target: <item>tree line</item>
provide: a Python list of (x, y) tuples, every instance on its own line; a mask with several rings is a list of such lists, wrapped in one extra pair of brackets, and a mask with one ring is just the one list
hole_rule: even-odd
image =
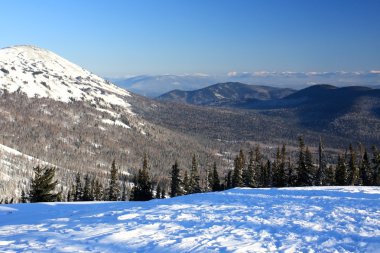
[[(57, 192), (56, 188), (58, 183), (55, 179), (55, 168), (36, 166), (34, 170), (34, 174), (28, 193), (22, 189), (20, 199), (16, 201), (6, 199), (0, 201), (0, 203), (27, 202), (76, 201), (146, 201), (157, 197), (157, 199), (211, 191), (219, 191), (236, 187), (281, 187), (351, 185), (363, 186), (380, 185), (380, 151), (374, 146), (370, 155), (365, 149), (358, 153), (351, 144), (345, 153), (339, 154), (335, 164), (328, 164), (322, 141), (320, 140), (318, 150), (318, 159), (314, 159), (309, 147), (305, 145), (304, 139), (300, 136), (296, 160), (290, 158), (285, 144), (276, 149), (274, 160), (266, 159), (258, 145), (246, 154), (242, 149), (235, 157), (233, 167), (221, 176), (215, 161), (211, 169), (207, 169), (205, 176), (201, 178), (196, 155), (193, 155), (190, 170), (182, 169), (176, 160), (172, 166), (170, 176), (170, 187), (158, 183), (154, 184), (151, 178), (147, 155), (143, 156), (142, 167), (133, 178), (131, 183), (126, 176), (120, 175), (115, 161), (112, 162), (109, 174), (108, 185), (104, 186), (97, 178), (86, 174), (83, 179), (80, 174), (76, 174), (75, 182), (65, 195), (62, 190)], [(207, 183), (201, 185), (201, 181)]]

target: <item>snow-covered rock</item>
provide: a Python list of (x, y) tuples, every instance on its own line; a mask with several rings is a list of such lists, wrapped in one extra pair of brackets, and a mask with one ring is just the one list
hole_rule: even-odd
[(127, 101), (130, 95), (129, 92), (72, 63), (50, 51), (33, 46), (14, 46), (0, 49), (0, 89), (4, 89), (10, 92), (20, 91), (25, 93), (30, 97), (46, 97), (63, 102), (78, 101), (86, 101), (98, 107), (108, 107), (115, 105), (123, 107), (130, 112), (130, 105)]
[(176, 198), (143, 202), (91, 202), (0, 205), (0, 252), (183, 252), (380, 252), (380, 187), (311, 187), (306, 188), (260, 189), (234, 189), (222, 192), (190, 195)]

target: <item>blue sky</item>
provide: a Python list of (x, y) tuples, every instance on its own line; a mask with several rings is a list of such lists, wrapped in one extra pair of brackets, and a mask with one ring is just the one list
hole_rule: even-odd
[(363, 71), (380, 69), (380, 1), (374, 0), (224, 0), (124, 0), (84, 1), (13, 0), (1, 2), (0, 27), (0, 47), (21, 44), (32, 44), (51, 50), (72, 61), (102, 76), (116, 76), (144, 74), (176, 74), (193, 73), (224, 74), (230, 71), (244, 72), (263, 71)]

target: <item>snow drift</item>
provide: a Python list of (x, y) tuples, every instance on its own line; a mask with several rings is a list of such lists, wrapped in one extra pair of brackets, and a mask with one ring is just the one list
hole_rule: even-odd
[(380, 187), (310, 187), (306, 188), (261, 189), (234, 189), (222, 192), (197, 194), (174, 198), (147, 202), (127, 202), (51, 203), (0, 205), (0, 252), (45, 251), (50, 252), (234, 252), (380, 252)]

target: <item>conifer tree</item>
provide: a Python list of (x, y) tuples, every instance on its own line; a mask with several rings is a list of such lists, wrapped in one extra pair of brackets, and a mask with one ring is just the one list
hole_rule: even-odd
[(220, 191), (221, 189), (220, 181), (217, 169), (216, 162), (214, 162), (213, 167), (213, 172), (211, 173), (212, 175), (211, 187), (212, 191)]
[(251, 150), (249, 153), (249, 159), (247, 167), (243, 170), (243, 177), (244, 185), (247, 187), (257, 187), (256, 180), (255, 169), (254, 152)]
[(263, 176), (264, 187), (271, 187), (273, 182), (273, 173), (271, 161), (268, 159), (263, 171), (264, 171)]
[(359, 170), (360, 177), (361, 179), (362, 185), (368, 186), (372, 184), (371, 183), (370, 177), (371, 179), (370, 170), (370, 163), (368, 155), (367, 150), (365, 150), (364, 153)]
[(233, 187), (232, 180), (232, 172), (230, 169), (227, 174), (225, 180), (226, 189), (231, 189)]
[(122, 185), (122, 188), (121, 201), (127, 201), (127, 190), (126, 181), (125, 177), (124, 177)]
[(70, 188), (67, 193), (67, 202), (71, 202), (72, 200), (72, 192)]
[(200, 182), (200, 178), (198, 170), (198, 166), (197, 161), (195, 155), (193, 155), (192, 162), (192, 166), (190, 172), (190, 176), (189, 183), (190, 193), (200, 193), (201, 191)]
[(345, 162), (342, 156), (340, 155), (338, 155), (338, 159), (335, 172), (335, 179), (336, 185), (338, 185), (343, 186), (347, 184), (347, 170)]
[(52, 193), (57, 185), (57, 181), (53, 181), (55, 174), (55, 168), (51, 168), (45, 167), (43, 170), (39, 165), (34, 168), (33, 167), (34, 173), (34, 178), (32, 179), (30, 191), (29, 195), (30, 197), (30, 202), (52, 202), (56, 201), (57, 197), (57, 194)]
[(206, 192), (212, 191), (213, 185), (213, 168), (209, 168), (206, 170), (207, 176), (206, 174), (207, 179), (207, 183)]
[(302, 136), (299, 139), (299, 147), (298, 168), (297, 166), (298, 175), (297, 186), (311, 186), (313, 182), (313, 174), (312, 172), (313, 168), (312, 157), (311, 153), (308, 148), (307, 146), (305, 150), (305, 144)]
[(82, 200), (85, 201), (92, 201), (93, 199), (93, 197), (91, 191), (91, 183), (90, 176), (87, 174), (86, 173), (85, 180), (83, 191), (83, 196)]
[(286, 186), (288, 179), (287, 180), (286, 167), (286, 146), (287, 145), (283, 144), (281, 149), (280, 156), (280, 163), (278, 167), (277, 174), (277, 187), (282, 187)]
[(280, 151), (280, 149), (278, 146), (276, 153), (276, 157), (272, 167), (273, 167), (273, 186), (278, 187), (283, 187), (285, 184), (285, 161), (283, 155), (284, 150)]
[(348, 169), (348, 173), (347, 184), (350, 185), (356, 185), (360, 184), (359, 179), (359, 173), (358, 169), (356, 165), (356, 155), (351, 144), (350, 143), (349, 150), (349, 158)]
[(110, 176), (110, 180), (108, 192), (108, 200), (111, 201), (117, 201), (119, 196), (119, 192), (120, 190), (118, 184), (118, 178), (117, 180), (118, 174), (118, 170), (116, 166), (115, 160), (113, 160), (111, 167)]
[(375, 146), (371, 149), (373, 150), (372, 167), (372, 182), (371, 184), (375, 186), (380, 186), (380, 153)]
[(160, 199), (161, 197), (161, 187), (159, 183), (158, 182), (156, 189), (156, 193), (155, 197), (156, 199)]
[(98, 179), (96, 179), (94, 184), (94, 188), (93, 193), (94, 191), (94, 200), (99, 201), (101, 201), (103, 198), (103, 187), (101, 183)]
[(181, 184), (182, 184), (180, 176), (180, 169), (177, 161), (176, 160), (173, 166), (172, 165), (171, 176), (171, 189), (170, 196), (173, 197), (179, 196), (183, 194), (182, 193)]
[(80, 173), (78, 172), (76, 176), (75, 182), (75, 186), (74, 199), (72, 200), (76, 201), (80, 201), (83, 200), (83, 189), (81, 181)]
[(153, 197), (152, 184), (149, 175), (149, 173), (147, 156), (145, 153), (143, 161), (143, 168), (138, 171), (138, 175), (135, 181), (135, 184), (132, 190), (132, 196), (131, 200), (138, 201), (147, 201), (153, 199)]
[(316, 176), (315, 183), (318, 186), (325, 185), (326, 177), (326, 160), (324, 152), (324, 146), (323, 148), (322, 138), (320, 138), (318, 150), (318, 168)]
[(305, 164), (307, 175), (307, 180), (306, 184), (309, 186), (312, 186), (314, 182), (315, 176), (315, 172), (314, 168), (313, 159), (312, 155), (308, 147), (306, 147), (305, 154)]
[(234, 168), (232, 182), (232, 187), (243, 187), (244, 185), (242, 172), (245, 164), (245, 158), (242, 150), (240, 150), (238, 157), (237, 155), (234, 161)]
[(21, 200), (20, 198), (21, 202), (22, 203), (27, 203), (28, 202), (28, 198), (24, 190), (22, 188), (21, 196)]
[(161, 199), (165, 199), (166, 197), (165, 187), (162, 187), (161, 194)]
[(186, 194), (190, 194), (190, 184), (187, 170), (185, 170), (183, 182), (183, 187), (185, 195)]
[(335, 185), (336, 184), (335, 179), (335, 171), (333, 166), (331, 164), (329, 167), (328, 165), (326, 172), (326, 176), (324, 185), (331, 186)]
[(255, 155), (255, 165), (254, 169), (255, 171), (254, 176), (254, 180), (257, 187), (262, 187), (264, 186), (263, 179), (264, 167), (262, 159), (262, 155), (260, 150), (260, 146), (258, 145), (257, 144), (254, 151)]

